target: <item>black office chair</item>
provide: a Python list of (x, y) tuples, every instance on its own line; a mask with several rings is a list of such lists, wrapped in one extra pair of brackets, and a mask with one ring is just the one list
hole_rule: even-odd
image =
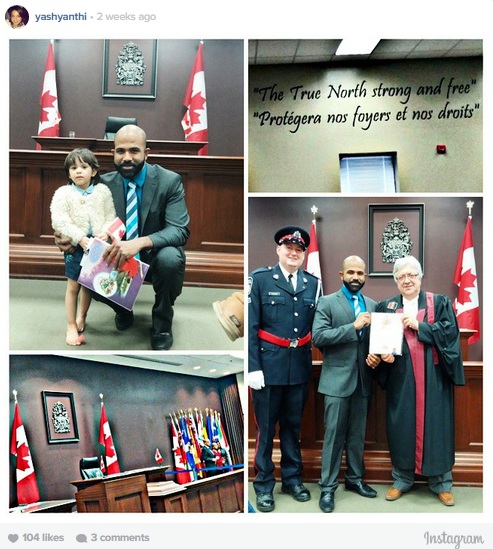
[(81, 458), (79, 463), (80, 471), (82, 479), (100, 478), (104, 477), (100, 467), (100, 458), (96, 456), (92, 457), (85, 457)]
[(105, 131), (104, 135), (104, 139), (114, 139), (115, 133), (122, 127), (129, 124), (137, 125), (137, 118), (132, 118), (116, 117), (108, 116), (106, 122)]

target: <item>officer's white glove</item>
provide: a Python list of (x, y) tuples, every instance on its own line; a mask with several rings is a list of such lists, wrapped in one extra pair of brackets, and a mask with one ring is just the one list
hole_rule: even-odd
[(255, 390), (259, 390), (265, 387), (264, 376), (263, 372), (264, 371), (260, 370), (259, 371), (249, 372), (247, 377), (248, 381), (248, 385), (253, 389)]

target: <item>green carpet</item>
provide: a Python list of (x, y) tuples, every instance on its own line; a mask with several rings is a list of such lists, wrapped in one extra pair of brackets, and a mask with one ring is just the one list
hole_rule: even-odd
[[(444, 506), (427, 486), (421, 485), (417, 486), (397, 500), (393, 501), (385, 501), (385, 494), (391, 485), (371, 485), (378, 493), (376, 498), (366, 498), (352, 492), (347, 491), (342, 483), (335, 492), (335, 508), (331, 515), (339, 513), (477, 513), (483, 512), (483, 489), (479, 487), (470, 487), (454, 486), (452, 490), (456, 505), (449, 507)], [(315, 483), (304, 483), (311, 493), (311, 499), (307, 502), (301, 503), (297, 502), (289, 495), (280, 492), (280, 483), (278, 483), (274, 491), (274, 495), (276, 507), (273, 512), (260, 514), (271, 515), (281, 513), (317, 513), (324, 516), (318, 505), (320, 496), (320, 487)], [(256, 512), (255, 501), (255, 494), (252, 483), (248, 484), (248, 497)]]
[[(135, 320), (132, 327), (123, 332), (117, 330), (114, 323), (114, 314), (110, 307), (93, 300), (88, 314), (85, 334), (86, 344), (76, 347), (65, 344), (66, 322), (64, 300), (66, 281), (25, 280), (10, 279), (10, 294), (9, 337), (11, 351), (31, 351), (58, 350), (83, 351), (150, 350), (151, 311), (154, 298), (152, 286), (144, 284), (137, 299), (134, 309)], [(231, 342), (214, 314), (212, 305), (213, 301), (226, 299), (235, 290), (227, 289), (185, 287), (182, 294), (176, 301), (174, 309), (173, 334), (174, 343), (170, 351), (181, 350), (229, 350), (242, 351), (244, 344), (243, 337)]]

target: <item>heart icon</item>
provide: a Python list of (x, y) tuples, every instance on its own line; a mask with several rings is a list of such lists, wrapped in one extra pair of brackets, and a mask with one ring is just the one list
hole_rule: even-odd
[(10, 542), (15, 543), (18, 539), (18, 535), (16, 534), (9, 534), (8, 537), (9, 541), (12, 541)]

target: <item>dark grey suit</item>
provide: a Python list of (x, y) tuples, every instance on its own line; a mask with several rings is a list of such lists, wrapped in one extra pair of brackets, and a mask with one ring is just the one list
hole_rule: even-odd
[[(346, 480), (351, 483), (356, 483), (362, 480), (365, 472), (363, 459), (365, 434), (368, 410), (372, 389), (372, 369), (364, 363), (368, 353), (369, 339), (369, 330), (365, 328), (361, 337), (357, 333), (353, 324), (355, 317), (354, 310), (342, 290), (329, 295), (321, 297), (318, 302), (312, 332), (313, 344), (323, 351), (323, 362), (318, 391), (324, 395), (324, 440), (322, 452), (322, 471), (320, 483), (322, 491), (334, 491), (338, 485), (338, 477), (344, 448), (347, 462)], [(375, 310), (376, 302), (364, 296), (367, 313)]]
[[(183, 248), (189, 237), (189, 217), (185, 201), (185, 193), (180, 175), (157, 165), (147, 164), (147, 172), (145, 182), (142, 188), (142, 196), (139, 206), (139, 236), (147, 236), (153, 241), (153, 248), (140, 251), (140, 259), (151, 266), (147, 277), (152, 282), (156, 296), (152, 312), (152, 327), (154, 332), (171, 332), (174, 302), (182, 290), (185, 268), (185, 254)], [(101, 176), (101, 182), (108, 186), (112, 194), (117, 215), (122, 221), (126, 221), (126, 195), (122, 176), (116, 171)]]

